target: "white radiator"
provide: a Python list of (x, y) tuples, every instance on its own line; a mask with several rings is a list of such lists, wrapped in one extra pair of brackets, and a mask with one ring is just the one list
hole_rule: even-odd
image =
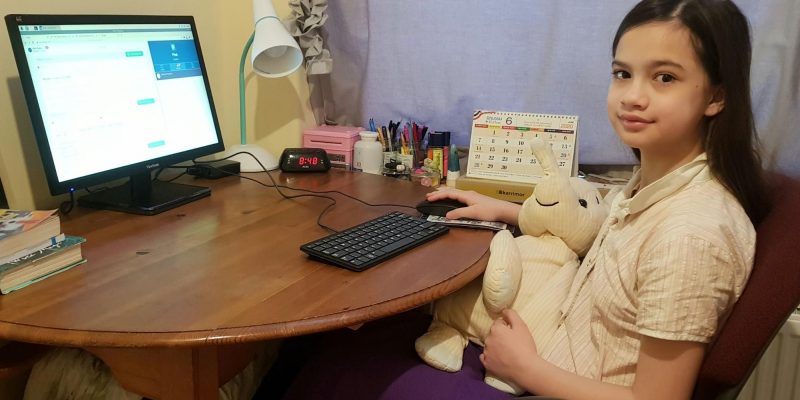
[(800, 400), (800, 308), (792, 314), (768, 348), (740, 394), (737, 400)]

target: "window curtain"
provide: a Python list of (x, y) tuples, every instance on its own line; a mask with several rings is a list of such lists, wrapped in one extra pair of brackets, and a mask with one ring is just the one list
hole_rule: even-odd
[[(365, 126), (370, 117), (385, 125), (390, 120), (412, 120), (429, 126), (433, 129), (451, 131), (454, 143), (465, 147), (469, 142), (471, 117), (475, 109), (579, 115), (579, 161), (583, 164), (634, 164), (635, 160), (628, 148), (620, 143), (608, 122), (605, 101), (610, 76), (611, 48), (614, 33), (625, 13), (635, 4), (635, 0), (574, 1), (544, 0), (346, 0), (328, 4), (327, 43), (336, 63), (330, 74), (330, 85), (337, 109), (328, 118), (343, 123)], [(751, 22), (753, 38), (752, 92), (757, 126), (763, 147), (766, 167), (800, 177), (800, 39), (800, 3), (793, 0), (736, 1)]]

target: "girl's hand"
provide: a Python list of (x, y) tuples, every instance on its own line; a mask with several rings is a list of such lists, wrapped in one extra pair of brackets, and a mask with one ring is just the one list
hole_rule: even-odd
[(445, 189), (427, 193), (426, 197), (428, 201), (434, 201), (446, 199), (454, 199), (468, 206), (447, 212), (446, 218), (451, 219), (465, 218), (470, 219), (488, 221), (498, 221), (516, 225), (518, 218), (520, 205), (497, 199), (472, 191), (467, 191), (455, 189)]
[(480, 355), (480, 359), (485, 368), (496, 376), (516, 382), (520, 382), (520, 378), (531, 375), (535, 367), (535, 363), (539, 356), (534, 340), (526, 324), (515, 311), (506, 308), (502, 313), (502, 317), (494, 321), (484, 342), (484, 352)]

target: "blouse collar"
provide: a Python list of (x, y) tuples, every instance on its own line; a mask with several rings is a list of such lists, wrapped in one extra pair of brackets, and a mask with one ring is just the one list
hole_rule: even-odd
[(641, 180), (640, 172), (638, 170), (619, 195), (621, 198), (617, 207), (625, 210), (624, 214), (631, 215), (639, 213), (668, 196), (678, 191), (685, 186), (693, 182), (701, 182), (710, 179), (710, 172), (707, 163), (706, 153), (702, 153), (694, 159), (643, 188), (638, 188)]

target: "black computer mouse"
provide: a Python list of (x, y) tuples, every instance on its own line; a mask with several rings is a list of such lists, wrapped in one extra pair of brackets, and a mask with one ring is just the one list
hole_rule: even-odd
[(466, 207), (467, 205), (457, 200), (451, 199), (441, 199), (443, 200), (433, 201), (424, 200), (416, 205), (416, 209), (421, 213), (426, 215), (445, 216), (448, 212), (461, 207)]

